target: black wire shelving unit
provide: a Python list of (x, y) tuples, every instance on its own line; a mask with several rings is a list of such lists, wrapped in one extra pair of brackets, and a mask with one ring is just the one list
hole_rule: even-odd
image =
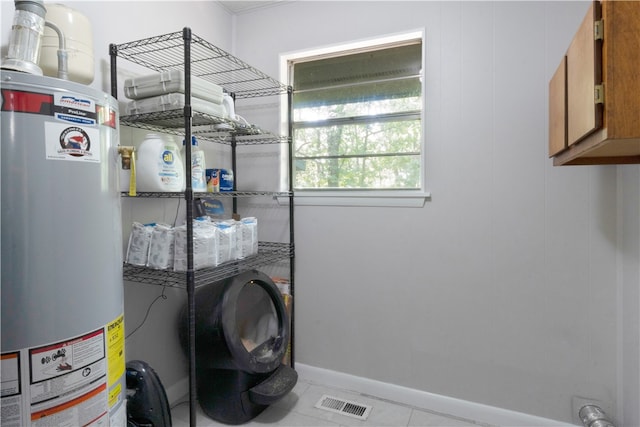
[[(194, 134), (202, 141), (224, 144), (231, 146), (232, 170), (236, 178), (236, 147), (266, 144), (287, 144), (289, 157), (288, 170), (292, 171), (292, 89), (191, 32), (189, 26), (180, 31), (110, 46), (111, 94), (117, 99), (118, 90), (117, 63), (120, 58), (157, 72), (176, 70), (184, 72), (185, 90), (185, 108), (160, 112), (120, 116), (120, 125), (180, 136), (189, 142)], [(187, 272), (179, 272), (124, 265), (124, 279), (134, 282), (186, 288), (189, 314), (189, 382), (190, 426), (196, 427), (195, 328), (195, 289), (200, 286), (227, 278), (249, 269), (289, 260), (290, 288), (293, 305), (295, 301), (294, 206), (292, 176), (289, 172), (288, 192), (236, 191), (234, 179), (234, 192), (194, 193), (191, 184), (191, 144), (185, 145), (186, 189), (183, 193), (139, 193), (134, 197), (152, 197), (157, 198), (184, 197), (186, 201), (187, 235)], [(193, 270), (193, 208), (194, 196), (199, 194), (218, 197), (231, 197), (233, 201), (233, 213), (237, 216), (237, 198), (242, 197), (269, 196), (274, 198), (289, 197), (289, 243), (259, 242), (258, 254), (245, 259), (230, 261), (215, 267)], [(207, 114), (193, 109), (191, 105), (191, 81), (193, 75), (220, 86), (237, 101), (247, 98), (286, 95), (288, 108), (287, 115), (287, 136), (279, 136), (253, 125)], [(291, 311), (291, 366), (294, 367), (294, 309), (294, 305)], [(128, 193), (122, 193), (122, 197), (128, 197)]]

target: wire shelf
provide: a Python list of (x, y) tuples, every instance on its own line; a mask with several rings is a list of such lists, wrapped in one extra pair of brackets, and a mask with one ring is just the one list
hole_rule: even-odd
[[(192, 115), (192, 135), (198, 136), (199, 140), (231, 145), (234, 140), (237, 146), (267, 144), (290, 143), (290, 138), (273, 134), (254, 125), (249, 125), (194, 111)], [(182, 109), (123, 116), (119, 119), (121, 125), (150, 131), (170, 134), (184, 137), (184, 113)]]
[[(194, 287), (196, 288), (234, 276), (242, 272), (268, 265), (291, 258), (294, 253), (293, 245), (287, 243), (265, 242), (259, 242), (258, 254), (244, 259), (227, 262), (215, 267), (194, 270)], [(123, 268), (123, 274), (124, 280), (146, 284), (159, 285), (180, 288), (186, 288), (186, 272), (181, 272), (166, 270), (158, 270), (124, 263)]]
[[(287, 86), (216, 46), (213, 45), (195, 34), (191, 34), (190, 53), (191, 74), (218, 85), (228, 92), (234, 94), (237, 99), (284, 94), (289, 90)], [(145, 67), (160, 72), (175, 69), (184, 70), (184, 37), (185, 30), (116, 45), (118, 56)]]
[[(275, 199), (279, 197), (288, 197), (294, 194), (290, 192), (254, 191), (232, 191), (226, 192), (193, 192), (194, 198), (197, 198), (206, 196), (216, 198), (252, 197), (263, 196), (271, 197)], [(185, 198), (185, 192), (139, 192), (134, 196), (130, 196), (128, 192), (122, 192), (121, 197), (158, 198)]]
[[(121, 124), (134, 127), (142, 125), (147, 126), (153, 126), (157, 128), (174, 128), (183, 130), (185, 125), (184, 118), (184, 109), (170, 110), (121, 116), (120, 119)], [(246, 127), (237, 126), (231, 121), (223, 118), (201, 113), (197, 111), (192, 111), (192, 126), (200, 126), (204, 125), (229, 127), (230, 131), (240, 134), (249, 132)]]

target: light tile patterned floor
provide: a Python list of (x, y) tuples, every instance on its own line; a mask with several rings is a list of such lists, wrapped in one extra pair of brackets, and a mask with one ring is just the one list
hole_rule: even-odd
[[(249, 426), (307, 426), (332, 426), (336, 427), (357, 426), (404, 426), (411, 427), (426, 426), (451, 427), (476, 426), (491, 427), (486, 424), (445, 414), (441, 414), (400, 404), (374, 398), (356, 393), (299, 380), (297, 384), (292, 391), (280, 401), (266, 409), (263, 413), (244, 425)], [(356, 402), (373, 407), (366, 421), (316, 408), (315, 405), (324, 394)], [(189, 427), (189, 405), (185, 402), (175, 405), (172, 409), (173, 427)], [(198, 427), (208, 427), (224, 425), (206, 417), (198, 406), (198, 414), (196, 422)]]

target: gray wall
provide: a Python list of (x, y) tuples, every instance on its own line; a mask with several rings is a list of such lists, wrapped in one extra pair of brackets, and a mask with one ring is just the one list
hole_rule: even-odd
[(618, 412), (620, 420), (627, 426), (640, 426), (640, 363), (640, 166), (619, 166), (618, 171), (619, 232), (620, 236), (618, 242), (620, 266), (618, 278), (618, 296), (619, 300), (618, 311), (618, 358), (620, 365), (618, 371), (618, 380), (619, 394), (623, 397), (618, 403), (619, 407)]
[[(427, 139), (427, 188), (434, 197), (422, 208), (360, 208), (300, 206), (296, 208), (297, 264), (296, 324), (297, 362), (554, 419), (571, 421), (571, 396), (593, 397), (609, 404), (620, 425), (640, 425), (639, 289), (640, 275), (640, 170), (639, 166), (577, 167), (554, 168), (546, 157), (547, 83), (587, 7), (587, 2), (293, 2), (232, 17), (213, 2), (153, 2), (153, 17), (146, 14), (152, 2), (75, 2), (71, 5), (89, 16), (93, 24), (97, 75), (92, 87), (108, 91), (108, 45), (192, 27), (195, 33), (278, 77), (279, 54), (421, 28), (426, 29)], [(175, 318), (186, 298), (182, 290), (166, 290), (167, 300), (159, 299), (142, 328), (127, 340), (127, 359), (144, 358), (158, 371), (173, 400), (186, 390), (186, 367), (175, 337)], [(122, 206), (125, 237), (131, 221), (174, 221), (177, 202), (124, 201)], [(161, 287), (126, 283), (125, 288), (127, 334), (141, 323), (150, 303), (163, 292)], [(6, 53), (14, 2), (1, 1), (2, 49)], [(122, 128), (122, 144), (139, 141), (140, 132)], [(243, 112), (248, 119), (269, 120), (259, 107)], [(120, 78), (139, 70), (121, 61)], [(248, 176), (247, 183), (259, 185), (260, 177)], [(270, 153), (241, 160), (269, 159)]]
[[(547, 156), (547, 83), (589, 6), (587, 2), (295, 2), (237, 16), (235, 27), (237, 53), (272, 75), (280, 75), (278, 55), (421, 28), (426, 29), (426, 99), (427, 189), (434, 197), (422, 208), (351, 208), (331, 206), (297, 206), (296, 211), (296, 245), (297, 251), (296, 324), (297, 362), (559, 420), (570, 421), (572, 396), (598, 398), (622, 421), (623, 402), (632, 425), (637, 425), (638, 378), (637, 331), (638, 297), (638, 207), (617, 192), (620, 185), (638, 200), (637, 166), (629, 166), (619, 173), (616, 166), (554, 168)], [(620, 385), (627, 373), (635, 390), (623, 390)], [(631, 297), (620, 318), (622, 290)]]

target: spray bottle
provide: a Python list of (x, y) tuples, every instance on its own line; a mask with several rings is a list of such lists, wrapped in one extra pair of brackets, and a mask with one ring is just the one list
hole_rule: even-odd
[[(192, 145), (191, 150), (191, 166), (192, 188), (194, 192), (206, 192), (207, 190), (206, 175), (205, 177), (206, 169), (205, 154), (199, 147), (196, 137), (192, 135), (191, 142)], [(186, 159), (185, 142), (183, 139), (183, 147), (181, 153), (182, 158)], [(186, 160), (184, 161), (185, 165), (186, 167)]]

